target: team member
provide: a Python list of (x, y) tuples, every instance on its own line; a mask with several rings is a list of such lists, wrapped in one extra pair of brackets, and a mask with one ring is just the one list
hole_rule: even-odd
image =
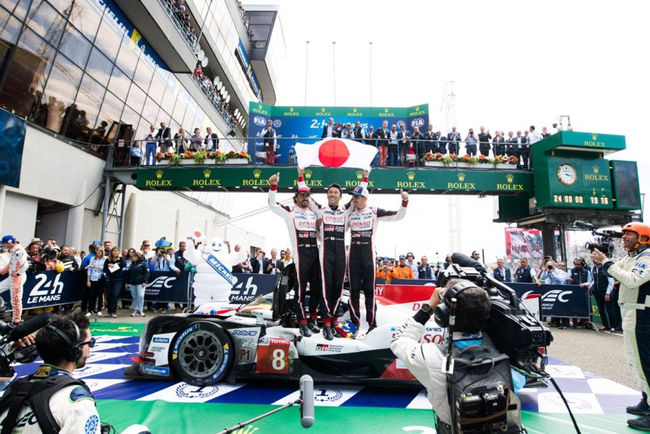
[[(411, 318), (401, 328), (392, 342), (391, 349), (395, 355), (411, 372), (427, 390), (427, 395), (436, 414), (436, 428), (438, 433), (449, 433), (453, 432), (450, 425), (452, 421), (449, 403), (447, 396), (447, 387), (446, 375), (441, 369), (445, 361), (445, 356), (436, 344), (426, 343), (419, 343), (425, 332), (424, 324), (429, 320), (434, 310), (443, 298), (446, 290), (456, 285), (471, 285), (458, 293), (457, 298), (456, 318), (453, 337), (454, 345), (463, 348), (473, 345), (482, 345), (484, 336), (481, 331), (490, 312), (490, 300), (485, 290), (472, 285), (466, 281), (458, 279), (452, 279), (445, 288), (436, 288), (429, 301)], [(489, 343), (489, 338), (485, 338)]]
[(386, 221), (395, 221), (400, 220), (405, 216), (408, 203), (408, 192), (401, 191), (402, 204), (398, 211), (389, 211), (379, 208), (375, 208), (367, 206), (368, 191), (366, 187), (358, 186), (352, 192), (355, 209), (351, 214), (348, 220), (348, 225), (351, 231), (351, 243), (349, 253), (350, 299), (351, 315), (353, 323), (357, 326), (355, 337), (359, 330), (360, 320), (359, 300), (361, 292), (365, 293), (366, 319), (369, 325), (368, 333), (376, 327), (376, 309), (374, 296), (376, 264), (374, 242), (375, 235), (378, 219), (382, 219)]
[(539, 284), (536, 274), (532, 271), (531, 267), (528, 262), (528, 258), (522, 257), (520, 261), (520, 265), (515, 271), (515, 278), (516, 282), (521, 283), (535, 283)]
[(414, 279), (413, 269), (405, 261), (407, 256), (403, 255), (399, 255), (399, 261), (397, 266), (393, 268), (392, 277), (394, 279)]
[[(342, 293), (344, 277), (347, 266), (345, 244), (345, 233), (349, 216), (353, 209), (351, 201), (343, 206), (339, 205), (342, 193), (341, 187), (337, 184), (331, 184), (327, 190), (328, 207), (323, 207), (310, 198), (310, 209), (315, 212), (318, 218), (318, 230), (321, 241), (321, 255), (320, 260), (322, 281), (323, 299), (321, 306), (321, 316), (324, 324), (323, 335), (328, 340), (333, 339), (334, 333), (331, 325), (336, 323), (336, 313)], [(360, 185), (366, 187), (368, 180), (368, 171), (366, 170)], [(303, 175), (304, 169), (298, 167), (299, 183), (304, 182)]]
[(75, 369), (83, 367), (95, 342), (89, 330), (89, 320), (80, 314), (65, 316), (53, 315), (50, 324), (38, 332), (35, 339), (36, 348), (44, 363), (31, 375), (20, 379), (10, 385), (0, 401), (0, 417), (3, 433), (7, 426), (13, 427), (12, 434), (31, 433), (48, 433), (75, 434), (79, 433), (98, 434), (101, 430), (100, 421), (92, 393), (82, 380), (73, 378), (72, 373)]
[(650, 226), (640, 223), (629, 223), (623, 229), (623, 242), (627, 255), (615, 263), (596, 248), (591, 254), (592, 260), (602, 263), (605, 270), (609, 275), (620, 282), (619, 303), (621, 307), (625, 354), (627, 361), (634, 368), (640, 379), (643, 392), (643, 399), (635, 406), (626, 408), (629, 413), (643, 415), (637, 419), (631, 419), (627, 421), (629, 426), (642, 430), (650, 431), (650, 407), (648, 400), (650, 373)]
[(0, 282), (0, 293), (10, 290), (12, 311), (12, 321), (16, 323), (20, 322), (22, 314), (22, 299), (23, 287), (27, 277), (26, 272), (29, 266), (27, 251), (18, 243), (13, 235), (5, 235), (2, 239), (2, 245), (10, 252), (10, 262), (0, 271), (0, 275), (9, 273), (9, 277)]
[[(316, 324), (317, 310), (321, 296), (321, 287), (320, 264), (317, 243), (317, 215), (309, 209), (310, 189), (303, 182), (299, 182), (297, 191), (294, 197), (294, 207), (277, 204), (276, 196), (279, 179), (279, 172), (269, 178), (270, 187), (268, 199), (268, 204), (271, 210), (283, 218), (287, 225), (292, 248), (296, 253), (295, 267), (298, 279), (298, 287), (296, 293), (296, 314), (299, 320), (299, 329), (301, 334), (307, 337), (311, 336), (311, 331), (317, 333), (321, 331)], [(308, 283), (310, 288), (309, 315), (309, 324), (305, 315), (304, 302)]]

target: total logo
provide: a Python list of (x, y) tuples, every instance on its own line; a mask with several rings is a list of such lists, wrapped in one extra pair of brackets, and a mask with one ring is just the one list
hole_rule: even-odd
[(176, 391), (176, 395), (181, 398), (190, 399), (203, 399), (211, 397), (217, 394), (219, 390), (218, 386), (207, 386), (201, 387), (193, 386), (188, 384), (182, 383), (177, 386)]
[(337, 401), (343, 397), (343, 393), (337, 389), (319, 389), (318, 393), (314, 393), (314, 400), (318, 402), (333, 402)]
[(266, 125), (266, 121), (264, 117), (260, 116), (254, 116), (253, 121), (254, 124), (258, 126), (262, 126), (262, 127)]

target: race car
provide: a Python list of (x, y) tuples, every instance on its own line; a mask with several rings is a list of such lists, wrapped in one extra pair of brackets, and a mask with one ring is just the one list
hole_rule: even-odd
[[(391, 340), (398, 328), (432, 292), (433, 287), (419, 287), (391, 299), (384, 294), (378, 296), (378, 326), (360, 339), (341, 337), (328, 341), (319, 333), (303, 338), (297, 328), (282, 326), (273, 314), (273, 298), (271, 294), (260, 297), (243, 307), (222, 309), (209, 305), (200, 306), (193, 314), (160, 316), (149, 321), (140, 338), (139, 354), (125, 371), (125, 377), (140, 379), (176, 379), (201, 387), (224, 381), (233, 382), (258, 378), (298, 380), (303, 374), (310, 374), (316, 381), (361, 384), (371, 382), (392, 383), (417, 387), (419, 383), (405, 367), (400, 366), (390, 348)], [(425, 342), (442, 342), (443, 331), (433, 320), (426, 324)], [(384, 290), (378, 286), (378, 293)]]

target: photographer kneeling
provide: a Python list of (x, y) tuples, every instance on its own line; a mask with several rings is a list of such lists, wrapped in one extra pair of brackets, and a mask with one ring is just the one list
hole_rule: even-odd
[[(391, 349), (396, 356), (427, 389), (429, 399), (436, 414), (436, 431), (441, 434), (458, 432), (452, 428), (453, 421), (447, 380), (448, 375), (443, 369), (447, 361), (448, 346), (429, 343), (418, 343), (425, 332), (424, 324), (428, 321), (438, 305), (442, 303), (448, 308), (452, 298), (456, 299), (455, 324), (453, 330), (453, 352), (471, 347), (486, 347), (493, 351), (491, 355), (498, 352), (487, 335), (482, 332), (491, 309), (490, 298), (485, 290), (466, 280), (460, 279), (451, 279), (444, 288), (437, 288), (429, 300), (398, 332), (391, 345)], [(501, 367), (499, 373), (504, 385), (509, 388), (512, 382), (509, 375), (509, 370), (506, 363), (505, 373)], [(492, 363), (492, 368), (500, 368), (496, 358)], [(481, 385), (490, 386), (488, 381)], [(458, 423), (463, 424), (462, 416)], [(443, 327), (447, 324), (438, 324)]]
[(650, 406), (648, 401), (650, 374), (650, 226), (640, 223), (628, 223), (622, 230), (622, 238), (627, 255), (615, 263), (599, 250), (595, 248), (591, 256), (594, 261), (602, 263), (607, 274), (620, 282), (619, 304), (621, 308), (625, 357), (628, 362), (635, 370), (639, 377), (643, 392), (642, 400), (635, 406), (627, 407), (628, 413), (643, 416), (637, 419), (631, 419), (626, 422), (630, 427), (650, 432)]
[(0, 425), (2, 434), (15, 433), (100, 433), (101, 426), (93, 395), (82, 380), (73, 378), (71, 374), (75, 369), (83, 367), (95, 342), (89, 330), (89, 319), (79, 314), (73, 315), (52, 315), (50, 324), (41, 329), (37, 334), (35, 340), (36, 349), (44, 362), (32, 375), (18, 379), (9, 386), (0, 400)]

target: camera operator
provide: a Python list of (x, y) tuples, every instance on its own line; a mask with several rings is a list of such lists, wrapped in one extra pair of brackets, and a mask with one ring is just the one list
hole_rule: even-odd
[(491, 303), (486, 291), (463, 279), (451, 279), (444, 288), (436, 288), (428, 303), (423, 305), (420, 310), (401, 327), (391, 345), (391, 349), (398, 359), (407, 366), (410, 371), (427, 390), (428, 397), (436, 414), (436, 431), (441, 434), (453, 432), (451, 425), (452, 419), (450, 407), (447, 395), (447, 383), (446, 374), (441, 369), (446, 361), (446, 353), (438, 345), (430, 343), (418, 343), (426, 331), (424, 325), (429, 320), (437, 305), (443, 301), (445, 292), (456, 285), (471, 285), (457, 294), (456, 320), (454, 328), (453, 341), (454, 345), (460, 348), (465, 348), (472, 345), (482, 345), (484, 340), (489, 341), (488, 337), (481, 332), (490, 312)]
[(88, 319), (79, 314), (73, 315), (52, 315), (51, 324), (38, 331), (35, 340), (36, 348), (44, 363), (40, 365), (34, 374), (20, 379), (10, 385), (0, 401), (0, 419), (3, 433), (10, 432), (14, 434), (25, 433), (58, 432), (63, 433), (100, 433), (101, 426), (93, 395), (83, 381), (72, 377), (73, 370), (84, 366), (95, 341), (91, 336)]
[(621, 307), (625, 354), (627, 361), (636, 371), (641, 381), (643, 396), (642, 400), (635, 406), (627, 407), (627, 411), (632, 414), (642, 415), (639, 419), (631, 419), (626, 422), (633, 428), (644, 430), (650, 430), (650, 407), (648, 400), (650, 373), (650, 226), (640, 223), (629, 223), (622, 229), (623, 234), (622, 238), (627, 255), (615, 263), (599, 250), (594, 248), (591, 256), (594, 261), (601, 262), (609, 275), (620, 282), (619, 303)]

